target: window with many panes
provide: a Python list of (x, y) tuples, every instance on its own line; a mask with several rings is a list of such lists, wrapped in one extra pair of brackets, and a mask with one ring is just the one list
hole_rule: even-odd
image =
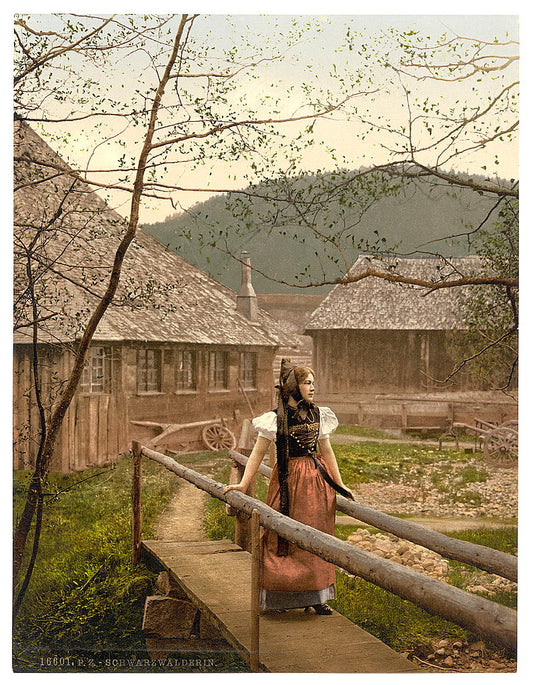
[(79, 387), (82, 392), (91, 393), (107, 393), (111, 392), (111, 381), (112, 375), (111, 371), (112, 359), (111, 348), (106, 346), (90, 346), (88, 353)]
[(221, 351), (214, 351), (209, 353), (209, 389), (226, 389), (228, 386), (228, 356), (227, 352)]
[(257, 386), (257, 352), (245, 351), (240, 353), (240, 378), (244, 389), (255, 389)]
[(137, 350), (137, 392), (161, 392), (161, 350), (152, 348), (146, 348)]
[(195, 352), (191, 350), (178, 350), (177, 353), (176, 378), (176, 384), (177, 390), (196, 390), (196, 361)]

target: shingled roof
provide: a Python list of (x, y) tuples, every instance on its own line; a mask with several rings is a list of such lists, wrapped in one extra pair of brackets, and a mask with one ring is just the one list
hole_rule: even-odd
[[(18, 123), (15, 129), (15, 343), (31, 342), (31, 328), (24, 325), (32, 320), (31, 303), (27, 290), (26, 257), (31, 247), (33, 272), (42, 321), (39, 330), (39, 342), (63, 342), (76, 340), (105, 287), (117, 246), (125, 228), (125, 220), (113, 210), (87, 185), (73, 177), (64, 161), (26, 124)], [(105, 314), (94, 336), (95, 341), (133, 341), (276, 346), (290, 344), (290, 334), (266, 312), (259, 310), (258, 321), (252, 322), (236, 310), (236, 293), (211, 278), (140, 229), (124, 260), (122, 280), (115, 301)]]
[[(354, 283), (336, 285), (311, 316), (306, 327), (306, 332), (311, 333), (316, 330), (331, 329), (418, 330), (448, 330), (465, 328), (463, 309), (465, 288), (441, 289), (426, 295), (427, 289), (415, 286), (391, 282), (375, 277), (369, 277)], [(356, 275), (370, 268), (385, 271), (412, 278), (435, 282), (448, 278), (454, 274), (454, 268), (441, 259), (431, 258), (408, 259), (404, 258), (381, 258), (361, 255), (350, 270), (348, 275)], [(481, 261), (477, 255), (449, 260), (461, 273), (470, 275), (480, 271)]]

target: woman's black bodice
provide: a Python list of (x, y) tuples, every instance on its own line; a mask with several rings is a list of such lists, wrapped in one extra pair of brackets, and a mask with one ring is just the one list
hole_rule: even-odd
[(315, 406), (309, 407), (306, 419), (302, 419), (298, 411), (289, 406), (288, 411), (289, 453), (289, 458), (298, 457), (317, 452), (317, 443), (319, 434), (320, 418), (318, 407)]

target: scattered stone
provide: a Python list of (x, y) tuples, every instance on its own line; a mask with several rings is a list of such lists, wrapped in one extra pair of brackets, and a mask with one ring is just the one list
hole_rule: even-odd
[(161, 571), (158, 575), (156, 582), (155, 587), (157, 594), (164, 595), (168, 595), (170, 590), (170, 577), (168, 571)]
[(170, 575), (167, 571), (160, 572), (156, 581), (155, 591), (159, 594), (178, 599), (189, 600), (186, 594), (178, 584)]
[[(475, 458), (465, 463), (452, 463), (444, 461), (426, 465), (420, 472), (415, 468), (403, 475), (398, 483), (374, 482), (358, 484), (354, 489), (357, 499), (369, 506), (392, 513), (437, 516), (455, 516), (459, 514), (469, 518), (479, 516), (501, 518), (517, 517), (517, 468), (502, 469), (479, 463)], [(461, 474), (465, 468), (473, 468), (485, 473), (487, 477), (485, 481), (475, 482), (464, 482)], [(447, 474), (438, 490), (431, 478), (443, 473)]]
[(223, 639), (222, 635), (218, 629), (207, 620), (203, 612), (202, 611), (200, 618), (199, 627), (200, 625), (199, 637), (205, 640), (219, 640)]
[(155, 596), (147, 596), (145, 604), (142, 629), (145, 634), (162, 638), (189, 638), (197, 611), (195, 607), (189, 602), (169, 597)]
[(432, 577), (440, 578), (448, 573), (449, 567), (448, 563), (438, 554), (413, 543), (404, 540), (400, 540), (395, 536), (385, 533), (372, 534), (367, 529), (361, 529), (351, 534), (348, 538), (348, 542), (360, 548), (382, 557), (395, 561)]
[[(426, 664), (426, 669), (432, 672), (440, 672), (444, 669), (452, 669), (458, 672), (478, 673), (489, 672), (507, 672), (512, 673), (516, 672), (516, 660), (499, 651), (489, 649), (482, 641), (475, 642), (470, 645), (466, 642), (455, 640), (442, 639), (433, 641), (431, 645), (415, 648), (410, 658), (414, 660), (419, 659)], [(474, 652), (475, 656), (469, 651), (473, 645), (475, 648)]]
[[(515, 519), (517, 515), (517, 468), (501, 469), (493, 467), (474, 457), (466, 462), (453, 463), (446, 459), (421, 467), (417, 465), (405, 472), (398, 482), (371, 482), (359, 484), (353, 488), (354, 495), (361, 504), (392, 514), (419, 516), (460, 518), (475, 528), (475, 518)], [(480, 640), (471, 644), (458, 640), (442, 639), (414, 650), (410, 658), (416, 663), (417, 658), (426, 663), (426, 670), (440, 672), (445, 669), (468, 673), (499, 672), (516, 673), (516, 660), (502, 652), (490, 649)], [(450, 570), (448, 562), (435, 553), (394, 536), (381, 533), (373, 534), (365, 529), (360, 529), (348, 538), (349, 542), (370, 552), (444, 581)], [(501, 592), (516, 592), (517, 584), (492, 574), (472, 569), (465, 591), (490, 597)], [(464, 477), (466, 468), (471, 473), (475, 470), (479, 473), (479, 483)]]
[(481, 652), (482, 654), (485, 650), (485, 646), (484, 642), (480, 641), (476, 641), (476, 642), (470, 644), (470, 650), (477, 650)]
[(471, 583), (465, 588), (468, 592), (479, 594), (484, 594), (492, 596), (500, 592), (517, 592), (517, 583), (493, 574), (482, 574), (478, 572), (473, 575)]

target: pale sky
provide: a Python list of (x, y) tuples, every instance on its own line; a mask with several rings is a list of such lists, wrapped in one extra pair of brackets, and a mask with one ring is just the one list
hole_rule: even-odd
[[(301, 51), (305, 58), (313, 59), (318, 69), (327, 75), (333, 62), (339, 58), (331, 49), (342, 41), (348, 25), (370, 37), (377, 35), (391, 26), (400, 29), (413, 28), (433, 37), (446, 31), (491, 41), (496, 37), (502, 41), (506, 39), (518, 40), (519, 23), (517, 16), (477, 16), (443, 15), (439, 16), (390, 14), (357, 16), (343, 15), (328, 15), (323, 17), (323, 34), (319, 41), (302, 45)], [(355, 167), (383, 162), (386, 158), (377, 140), (368, 139), (364, 143), (355, 132), (354, 124), (329, 121), (320, 121), (315, 129), (321, 133), (321, 139), (340, 149), (345, 157), (345, 166)], [(239, 28), (248, 26), (268, 38), (272, 33), (273, 16), (235, 16), (236, 34), (224, 36), (222, 18), (214, 16), (208, 18), (204, 24), (216, 26), (215, 33), (229, 42), (239, 37)], [(503, 144), (498, 146), (499, 167), (492, 166), (492, 171), (503, 177), (517, 177), (518, 151), (516, 145)], [(460, 170), (475, 173), (483, 173), (481, 167), (487, 165), (490, 172), (493, 155), (492, 149), (487, 157), (479, 155), (465, 158)], [(297, 83), (299, 75), (303, 80), (307, 76), (282, 63), (275, 71), (287, 83)], [(387, 113), (394, 118), (398, 106), (397, 102), (377, 96), (374, 112)], [(322, 168), (329, 166), (318, 145), (308, 154), (307, 165)], [(213, 171), (212, 186), (227, 187), (227, 167)], [(197, 186), (201, 178), (201, 171), (196, 174), (184, 174), (181, 180), (184, 186)], [(179, 197), (184, 208), (204, 198), (195, 194), (184, 194)], [(441, 90), (441, 84), (425, 82), (425, 92), (436, 98)], [(147, 221), (160, 220), (161, 208), (154, 208), (153, 212), (146, 209), (143, 215)], [(290, 17), (276, 17), (280, 32), (290, 21)], [(467, 100), (469, 96), (466, 88), (461, 91)], [(400, 117), (398, 125), (404, 122)], [(237, 181), (233, 187), (240, 187)]]
[[(203, 36), (203, 31), (212, 31), (210, 40), (223, 47), (231, 46), (250, 30), (258, 48), (282, 37), (290, 26), (291, 18), (305, 12), (304, 22), (311, 16), (323, 28), (319, 40), (301, 44), (300, 51), (304, 65), (312, 62), (318, 85), (327, 84), (332, 64), (346, 60), (347, 68), (359, 66), (356, 53), (335, 53), (334, 49), (343, 41), (348, 25), (371, 40), (392, 26), (401, 30), (413, 28), (432, 38), (447, 32), (489, 40), (518, 40), (519, 21), (516, 15), (489, 14), (491, 3), (468, 3), (469, 11), (481, 10), (480, 14), (462, 15), (452, 12), (462, 8), (461, 3), (447, 3), (450, 14), (432, 15), (417, 13), (418, 4), (427, 12), (428, 3), (402, 3), (405, 14), (383, 13), (372, 15), (351, 15), (344, 13), (348, 5), (353, 10), (352, 3), (328, 3), (331, 15), (318, 14), (326, 5), (313, 3), (268, 3), (268, 15), (258, 15), (260, 10), (249, 3), (245, 5), (246, 15), (237, 9), (244, 3), (221, 3), (217, 5), (199, 2), (194, 4), (194, 11), (206, 9), (209, 14), (196, 23), (196, 34)], [(322, 149), (325, 142), (339, 150), (341, 166), (352, 168), (386, 161), (388, 153), (383, 152), (380, 135), (362, 140), (357, 123), (329, 119), (318, 123), (315, 130), (317, 142), (304, 158), (303, 167), (309, 169), (333, 169), (331, 159)], [(242, 163), (220, 164), (192, 171), (188, 168), (175, 167), (170, 176), (170, 182), (185, 187), (206, 187), (207, 176), (210, 188), (241, 188), (247, 184)], [(457, 170), (483, 174), (482, 166), (486, 166), (489, 174), (493, 173), (505, 178), (518, 177), (518, 146), (506, 143), (491, 147), (488, 155), (471, 155), (455, 166)], [(290, 60), (269, 67), (258, 82), (256, 94), (252, 89), (247, 92), (249, 98), (258, 100), (270, 78), (283, 81), (283, 88), (310, 80), (310, 75)], [(374, 117), (385, 114), (399, 126), (403, 125), (406, 116), (398, 99), (378, 95), (373, 104), (366, 97), (360, 108)], [(118, 145), (112, 144), (99, 148), (91, 158), (91, 168), (116, 168), (116, 161), (122, 152)], [(141, 222), (159, 221), (175, 211), (168, 202), (145, 201), (141, 213)], [(71, 160), (83, 167), (89, 158), (90, 132), (78, 137), (78, 150), (73, 138), (69, 151)], [(181, 192), (174, 197), (179, 206), (186, 208), (209, 197), (206, 193)], [(422, 91), (434, 99), (440, 96), (442, 85), (425, 81)], [(128, 212), (128, 198), (122, 194), (111, 198), (115, 207), (125, 216)], [(128, 3), (126, 11), (131, 14), (141, 13), (147, 8), (141, 3)], [(141, 132), (138, 128), (128, 144), (128, 152), (135, 152)], [(53, 26), (52, 12), (41, 5), (35, 13), (49, 15), (47, 21)], [(297, 99), (285, 101), (289, 115), (300, 104)], [(465, 88), (452, 91), (469, 102), (469, 92)], [(235, 28), (232, 33), (223, 14), (231, 14)], [(90, 12), (104, 13), (97, 2), (91, 4)], [(127, 70), (115, 85), (122, 88), (121, 78), (128, 88)], [(163, 2), (154, 9), (163, 14), (168, 10)], [(372, 9), (379, 10), (390, 3), (373, 3)], [(498, 149), (499, 165), (494, 167), (494, 147)], [(113, 3), (112, 10), (120, 12), (124, 3)], [(390, 5), (397, 13), (397, 5)], [(291, 126), (284, 126), (286, 132)], [(505, 9), (513, 10), (506, 4)]]

